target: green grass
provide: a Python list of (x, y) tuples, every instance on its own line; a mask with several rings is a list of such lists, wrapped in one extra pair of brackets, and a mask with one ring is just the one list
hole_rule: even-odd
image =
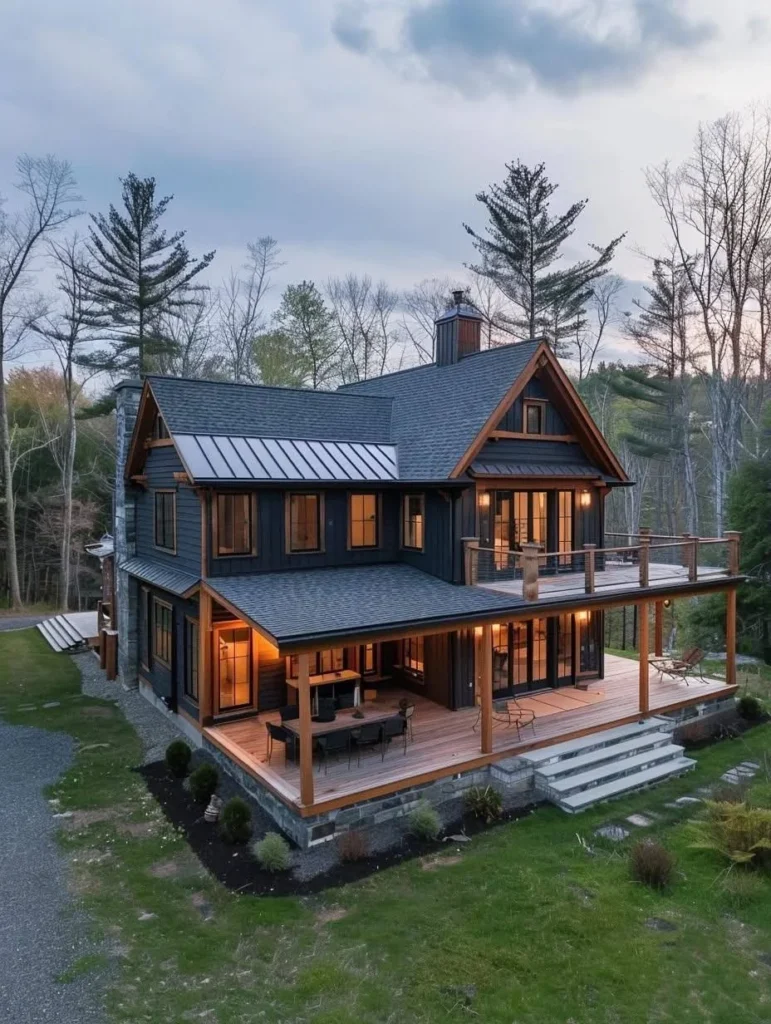
[[(771, 952), (771, 879), (726, 873), (716, 856), (689, 848), (686, 823), (692, 807), (664, 808), (674, 797), (716, 779), (725, 768), (748, 758), (763, 761), (771, 743), (771, 727), (763, 726), (698, 753), (699, 768), (687, 778), (574, 818), (547, 807), (521, 820), (491, 830), (446, 856), (461, 858), (429, 870), (413, 861), (315, 899), (273, 899), (231, 895), (202, 873), (180, 837), (166, 824), (131, 768), (140, 755), (138, 741), (115, 707), (79, 696), (76, 668), (65, 657), (51, 653), (35, 631), (0, 635), (0, 708), (5, 719), (69, 732), (82, 745), (74, 765), (51, 790), (63, 808), (77, 812), (60, 842), (71, 859), (72, 886), (80, 892), (113, 966), (107, 973), (110, 1019), (128, 1024), (202, 1020), (228, 1024), (256, 1021), (289, 1024), (395, 1024), (474, 1019), (492, 1024), (648, 1024), (652, 1022), (750, 1024), (770, 1019), (771, 971), (758, 957)], [(630, 881), (625, 844), (619, 847), (593, 837), (598, 824), (622, 819), (633, 810), (661, 815), (652, 831), (678, 858), (676, 881), (669, 892), (657, 894)], [(91, 960), (71, 965), (61, 981), (101, 965)], [(676, 924), (675, 931), (654, 931), (644, 922), (658, 917)], [(31, 713), (18, 707), (54, 701), (61, 707)], [(176, 864), (176, 877), (160, 877), (159, 864)], [(208, 902), (213, 918), (206, 922), (195, 902)], [(476, 986), (470, 1006), (457, 986)], [(771, 791), (764, 777), (757, 791)]]

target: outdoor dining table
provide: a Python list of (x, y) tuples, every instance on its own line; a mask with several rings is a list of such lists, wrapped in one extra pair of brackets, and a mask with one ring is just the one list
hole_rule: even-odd
[[(317, 736), (342, 731), (351, 731), (369, 724), (377, 724), (398, 716), (398, 708), (388, 709), (361, 705), (356, 709), (343, 709), (338, 711), (335, 720), (328, 722), (311, 722), (311, 732), (313, 736)], [(300, 723), (298, 718), (282, 722), (283, 727), (297, 736), (300, 734)], [(354, 711), (359, 711), (363, 717), (354, 717)]]

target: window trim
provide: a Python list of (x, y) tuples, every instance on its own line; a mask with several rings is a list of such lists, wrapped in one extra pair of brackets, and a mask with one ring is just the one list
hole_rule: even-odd
[[(348, 549), (355, 551), (370, 551), (379, 549), (382, 545), (382, 493), (370, 490), (349, 491), (347, 497), (348, 541)], [(352, 498), (357, 497), (371, 497), (375, 498), (375, 527), (376, 539), (374, 544), (353, 544), (353, 537)]]
[[(285, 553), (292, 555), (306, 555), (323, 554), (326, 548), (325, 543), (326, 526), (325, 505), (325, 495), (323, 491), (311, 490), (292, 490), (285, 493)], [(318, 535), (319, 546), (315, 548), (309, 548), (293, 549), (291, 543), (291, 505), (293, 496), (315, 496), (318, 500)]]
[[(176, 503), (177, 491), (172, 488), (160, 488), (152, 490), (153, 500), (153, 547), (157, 550), (169, 554), (177, 555), (177, 508)], [(158, 509), (157, 496), (161, 494), (168, 494), (172, 495), (172, 503), (173, 507), (172, 516), (173, 547), (168, 547), (158, 544), (157, 540), (158, 532)]]
[[(153, 594), (152, 597), (152, 617), (151, 640), (151, 649), (150, 654), (154, 668), (156, 662), (171, 671), (174, 651), (174, 626), (173, 605)], [(167, 661), (160, 655), (156, 651), (156, 607), (163, 607), (169, 611), (169, 661)]]
[[(214, 491), (211, 506), (212, 536), (212, 557), (216, 559), (246, 558), (257, 556), (258, 552), (257, 540), (258, 518), (257, 494), (252, 491), (236, 490), (238, 491)], [(219, 496), (245, 496), (249, 498), (250, 532), (250, 550), (242, 552), (222, 553), (219, 549)]]
[[(420, 634), (410, 637), (406, 637), (402, 639), (402, 648), (401, 652), (402, 670), (407, 674), (415, 681), (424, 684), (426, 676), (425, 668), (426, 658), (425, 635)], [(408, 647), (413, 643), (419, 643), (421, 646), (421, 650), (423, 669), (419, 670), (413, 668), (408, 665), (407, 656)]]
[[(198, 706), (200, 698), (200, 632), (199, 619), (192, 616), (185, 616), (184, 623), (184, 658), (183, 691), (184, 697)], [(188, 687), (191, 675), (190, 671), (191, 665), (190, 650), (195, 650), (195, 661), (196, 693), (194, 696)], [(195, 627), (195, 644), (191, 647), (189, 642), (190, 630)]]
[[(529, 436), (539, 437), (545, 435), (545, 421), (544, 408), (547, 403), (541, 400), (525, 399), (523, 402), (523, 433)], [(538, 411), (540, 430), (531, 432), (528, 428), (528, 413), (531, 408)]]
[[(426, 512), (425, 492), (406, 492), (402, 494), (400, 522), (401, 548), (408, 551), (423, 552), (425, 548)], [(422, 518), (422, 529), (421, 546), (416, 546), (410, 545), (406, 543), (406, 527), (407, 518), (406, 513), (408, 499), (416, 497), (420, 499), (421, 507), (420, 514)]]

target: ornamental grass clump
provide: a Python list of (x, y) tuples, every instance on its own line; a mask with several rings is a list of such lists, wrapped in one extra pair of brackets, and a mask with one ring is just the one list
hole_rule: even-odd
[(219, 775), (216, 768), (208, 762), (203, 762), (191, 774), (189, 780), (190, 793), (195, 801), (200, 804), (207, 804), (216, 790), (219, 780)]
[(657, 841), (648, 839), (639, 841), (633, 846), (630, 855), (630, 865), (632, 876), (635, 880), (652, 888), (662, 890), (668, 887), (671, 881), (675, 865), (675, 861), (673, 855)]
[(468, 790), (465, 799), (466, 810), (476, 818), (488, 825), (502, 816), (503, 807), (501, 794), (492, 786), (479, 787), (475, 786)]
[(223, 807), (220, 819), (220, 830), (223, 838), (227, 843), (238, 844), (246, 843), (250, 838), (252, 829), (251, 820), (251, 812), (247, 803), (241, 797), (233, 797)]
[(771, 868), (771, 809), (749, 805), (745, 802), (736, 803), (705, 801), (705, 817), (691, 824), (692, 848), (714, 851), (733, 864), (754, 868)]
[(291, 862), (291, 853), (289, 844), (282, 836), (274, 832), (268, 832), (263, 839), (254, 843), (252, 848), (255, 857), (262, 868), (268, 872), (275, 873), (288, 870)]
[(421, 840), (432, 841), (437, 839), (441, 830), (441, 822), (436, 810), (426, 801), (422, 801), (408, 816), (408, 825), (410, 833)]
[(738, 714), (746, 721), (751, 722), (755, 722), (761, 720), (764, 716), (765, 712), (765, 708), (761, 700), (757, 697), (751, 694), (744, 694), (738, 700), (736, 706)]
[(188, 773), (192, 752), (190, 747), (180, 738), (171, 742), (166, 749), (165, 758), (166, 765), (173, 775), (178, 778), (184, 778)]

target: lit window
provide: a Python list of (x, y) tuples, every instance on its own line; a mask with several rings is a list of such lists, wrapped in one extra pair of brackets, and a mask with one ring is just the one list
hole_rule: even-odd
[(351, 494), (349, 504), (350, 542), (352, 548), (372, 548), (377, 547), (379, 542), (378, 532), (378, 498), (376, 494)]
[(251, 704), (251, 650), (250, 629), (246, 626), (219, 630), (218, 638), (219, 706), (222, 711)]
[(404, 649), (404, 667), (414, 675), (422, 678), (424, 674), (424, 636), (408, 638), (403, 641)]
[(154, 529), (155, 547), (174, 552), (176, 544), (175, 529), (175, 512), (176, 494), (172, 491), (155, 491), (155, 516)]
[(403, 547), (422, 551), (424, 544), (424, 524), (425, 514), (424, 507), (425, 503), (423, 494), (408, 494), (403, 496)]
[(308, 552), (321, 550), (321, 509), (322, 503), (320, 494), (311, 493), (307, 494), (294, 493), (289, 495), (289, 512), (288, 516), (289, 538), (289, 552)]
[(171, 668), (172, 652), (172, 610), (171, 606), (153, 597), (153, 615), (152, 652), (153, 658), (168, 668)]
[(251, 494), (217, 494), (217, 555), (232, 555), (249, 554), (253, 552), (252, 538), (253, 534), (252, 511), (253, 499)]

